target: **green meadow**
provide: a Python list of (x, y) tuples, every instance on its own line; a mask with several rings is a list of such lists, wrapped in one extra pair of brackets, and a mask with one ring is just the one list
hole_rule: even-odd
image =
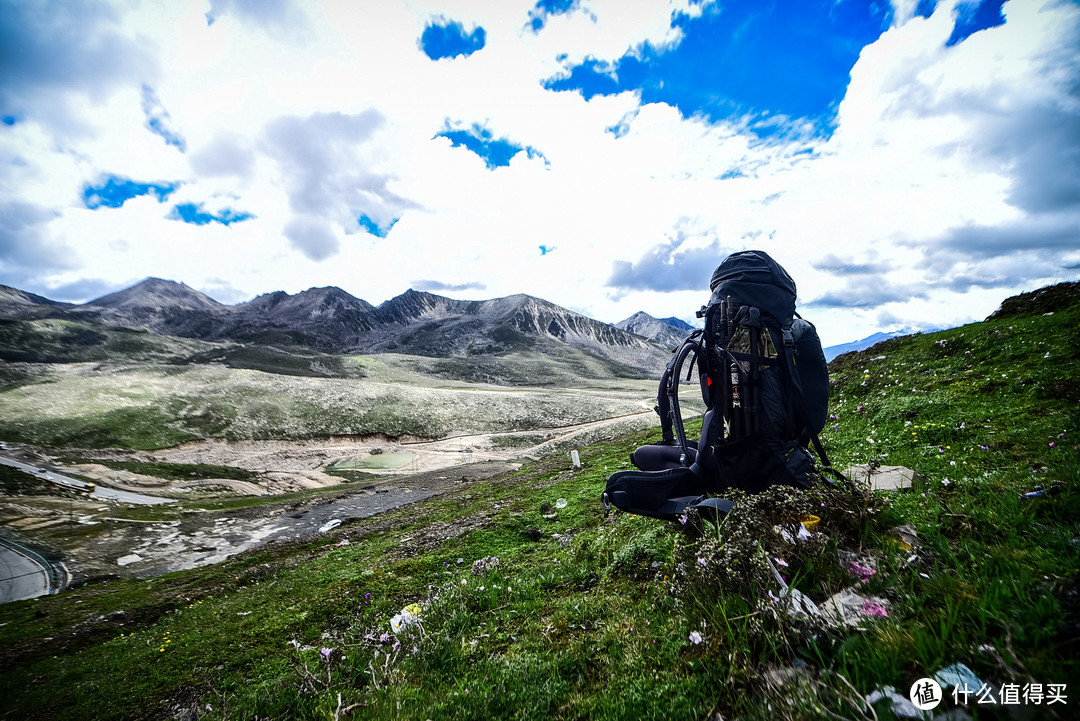
[[(43, 598), (0, 606), (0, 695), (6, 718), (63, 719), (203, 718), (208, 719), (891, 719), (888, 703), (864, 701), (878, 687), (893, 687), (905, 698), (913, 682), (960, 662), (991, 688), (1057, 690), (1020, 706), (1032, 718), (1070, 718), (1080, 700), (1080, 304), (1073, 289), (1046, 305), (1014, 304), (1004, 316), (959, 328), (899, 338), (832, 362), (831, 417), (822, 438), (837, 469), (860, 463), (907, 466), (920, 474), (910, 491), (874, 492), (857, 483), (735, 497), (735, 510), (717, 525), (692, 517), (685, 525), (602, 511), (599, 500), (607, 475), (628, 466), (628, 453), (660, 433), (637, 434), (581, 450), (582, 469), (571, 469), (568, 454), (542, 458), (513, 473), (307, 538), (273, 544), (211, 566), (161, 577), (104, 581)], [(817, 606), (847, 588), (868, 599), (853, 627), (797, 612), (785, 599), (773, 571)], [(777, 532), (812, 515), (820, 519), (803, 541)], [(997, 718), (1007, 707), (974, 704), (969, 709), (976, 718)], [(896, 532), (909, 523), (914, 536)]]

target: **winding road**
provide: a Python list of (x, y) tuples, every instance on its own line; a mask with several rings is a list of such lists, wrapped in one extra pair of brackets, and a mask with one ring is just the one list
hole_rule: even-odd
[(50, 571), (41, 565), (42, 561), (37, 560), (33, 557), (3, 543), (0, 543), (0, 603), (33, 598), (50, 593), (52, 589)]
[[(44, 480), (77, 490), (85, 491), (89, 484), (81, 480), (69, 477), (38, 466), (21, 462), (4, 456), (0, 456), (0, 463), (21, 470)], [(96, 485), (90, 493), (90, 497), (108, 501), (139, 505), (155, 505), (175, 502), (173, 499), (151, 496)]]

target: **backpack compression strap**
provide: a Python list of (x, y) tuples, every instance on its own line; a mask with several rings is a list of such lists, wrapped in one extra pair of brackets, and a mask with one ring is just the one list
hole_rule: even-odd
[[(807, 417), (801, 384), (798, 372), (794, 365), (794, 352), (795, 346), (791, 326), (782, 328), (786, 360), (789, 365), (787, 376), (791, 379), (794, 399), (793, 406), (798, 419), (807, 431), (822, 464), (821, 473), (828, 472), (841, 481), (847, 480), (842, 473), (834, 469), (816, 432), (812, 431)], [(832, 484), (832, 480), (827, 482)]]

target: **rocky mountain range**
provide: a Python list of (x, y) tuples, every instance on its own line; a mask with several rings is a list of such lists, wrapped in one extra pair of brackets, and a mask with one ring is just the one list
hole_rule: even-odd
[(312, 288), (293, 295), (280, 291), (262, 295), (243, 303), (227, 306), (182, 283), (152, 277), (133, 286), (83, 304), (62, 303), (0, 285), (0, 319), (17, 320), (56, 318), (210, 341), (229, 341), (278, 346), (298, 346), (331, 353), (396, 353), (434, 357), (490, 356), (511, 351), (533, 351), (554, 356), (567, 346), (647, 376), (656, 376), (668, 361), (672, 335), (664, 329), (672, 326), (640, 313), (615, 327), (526, 294), (481, 301), (460, 301), (412, 289), (375, 307), (337, 287)]
[(658, 319), (644, 312), (639, 312), (626, 319), (615, 324), (617, 328), (645, 337), (666, 348), (674, 348), (680, 344), (694, 328), (678, 318), (670, 318)]

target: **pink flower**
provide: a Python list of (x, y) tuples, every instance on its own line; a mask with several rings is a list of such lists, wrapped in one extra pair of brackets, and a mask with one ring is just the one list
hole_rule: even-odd
[(859, 578), (861, 582), (865, 583), (868, 582), (869, 578), (876, 574), (876, 570), (853, 561), (849, 565), (847, 569), (848, 573), (855, 577)]
[(863, 615), (878, 618), (887, 618), (888, 614), (884, 606), (866, 599), (861, 610)]

